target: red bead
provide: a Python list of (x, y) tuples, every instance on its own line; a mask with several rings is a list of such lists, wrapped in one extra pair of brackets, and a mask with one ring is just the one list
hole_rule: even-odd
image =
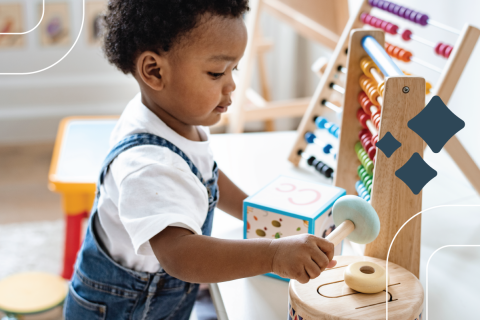
[(371, 160), (373, 160), (376, 154), (376, 148), (372, 146), (372, 147), (369, 148), (367, 152), (368, 155)]
[(447, 45), (442, 43), (438, 43), (436, 47), (435, 48), (435, 52), (440, 55), (443, 56), (444, 56), (445, 50), (447, 46)]
[(360, 20), (364, 23), (366, 23), (366, 18), (368, 17), (368, 13), (364, 12), (363, 12), (360, 17)]
[(413, 34), (412, 33), (410, 30), (406, 29), (402, 32), (402, 37), (405, 41), (409, 41), (411, 38), (409, 37)]
[(374, 146), (376, 146), (376, 144), (378, 141), (378, 134), (374, 134), (376, 135), (373, 135), (371, 141)]
[(452, 46), (448, 46), (445, 50), (445, 54), (444, 57), (449, 58), (450, 55), (453, 50), (453, 47)]
[(359, 133), (358, 137), (360, 138), (358, 139), (362, 139), (363, 136), (369, 132), (368, 129), (362, 129)]
[(385, 31), (386, 31), (386, 30), (388, 23), (387, 21), (382, 21), (381, 25), (381, 29)]
[(398, 26), (391, 23), (389, 23), (386, 28), (385, 30), (386, 32), (391, 34), (394, 35), (398, 33)]

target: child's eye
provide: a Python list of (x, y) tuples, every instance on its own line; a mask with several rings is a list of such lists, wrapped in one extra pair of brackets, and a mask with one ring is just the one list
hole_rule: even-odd
[(215, 79), (217, 79), (224, 75), (226, 73), (218, 73), (208, 72), (209, 76), (210, 75)]

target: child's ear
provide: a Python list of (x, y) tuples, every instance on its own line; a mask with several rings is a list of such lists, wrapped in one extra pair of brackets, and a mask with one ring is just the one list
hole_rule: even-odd
[(144, 83), (154, 90), (159, 91), (163, 89), (165, 85), (164, 72), (165, 74), (166, 63), (165, 58), (152, 51), (144, 51), (138, 58), (136, 64), (136, 72), (140, 77)]

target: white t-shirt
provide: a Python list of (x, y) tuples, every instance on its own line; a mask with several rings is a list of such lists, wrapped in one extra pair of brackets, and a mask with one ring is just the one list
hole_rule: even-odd
[[(100, 222), (97, 226), (96, 231), (103, 245), (113, 259), (123, 266), (137, 271), (156, 272), (161, 268), (151, 248), (149, 240), (168, 226), (184, 227), (196, 234), (202, 234), (201, 228), (208, 212), (208, 196), (206, 188), (193, 173), (183, 158), (166, 147), (150, 145), (134, 147), (121, 153), (112, 163), (100, 189), (101, 193), (98, 203), (98, 217)], [(211, 178), (214, 161), (209, 144), (209, 129), (204, 127), (197, 128), (203, 142), (197, 142), (186, 139), (171, 129), (143, 104), (140, 93), (127, 105), (111, 135), (110, 146), (112, 147), (128, 135), (139, 133), (150, 133), (166, 139), (182, 150), (198, 169), (205, 181)]]

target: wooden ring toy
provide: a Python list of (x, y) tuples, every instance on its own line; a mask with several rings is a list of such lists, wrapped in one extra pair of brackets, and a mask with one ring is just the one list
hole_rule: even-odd
[(337, 264), (334, 268), (326, 269), (317, 279), (311, 279), (306, 285), (292, 279), (289, 284), (289, 319), (306, 320), (356, 320), (360, 319), (377, 320), (386, 320), (386, 304), (388, 300), (388, 320), (411, 320), (420, 319), (423, 310), (424, 294), (423, 288), (420, 282), (412, 273), (396, 264), (389, 262), (388, 267), (390, 282), (387, 290), (377, 293), (369, 294), (358, 292), (347, 286), (344, 280), (345, 269), (350, 265), (357, 262), (363, 263), (372, 262), (386, 268), (386, 261), (377, 258), (356, 256), (336, 256)]
[(373, 262), (369, 261), (358, 261), (347, 266), (344, 273), (344, 278), (345, 284), (349, 286), (353, 290), (363, 293), (377, 293), (385, 290), (386, 286), (386, 270), (381, 266)]

